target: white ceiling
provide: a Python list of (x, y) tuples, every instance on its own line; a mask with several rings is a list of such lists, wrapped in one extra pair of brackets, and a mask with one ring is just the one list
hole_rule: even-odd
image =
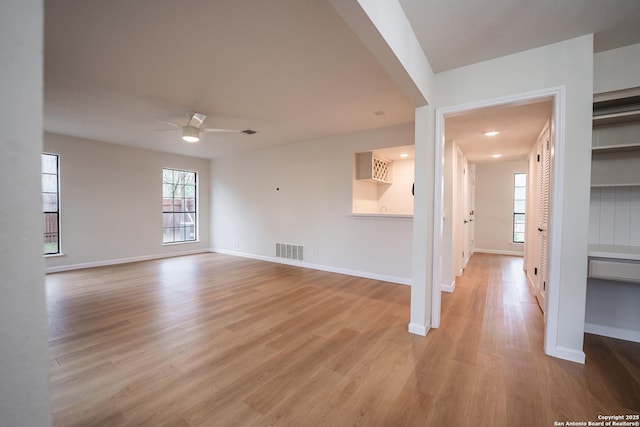
[(373, 150), (375, 154), (387, 160), (393, 161), (405, 159), (407, 160), (415, 158), (415, 145), (408, 145), (406, 146), (399, 146), (380, 149)]
[[(45, 131), (201, 157), (212, 158), (331, 135), (413, 122), (414, 107), (359, 39), (326, 0), (94, 0), (46, 0), (45, 5)], [(596, 48), (609, 48), (640, 41), (640, 2), (628, 0), (591, 1), (583, 0), (539, 0), (527, 3), (520, 0), (448, 1), (400, 0), (434, 69), (439, 71), (588, 33), (596, 32)], [(155, 119), (186, 122), (187, 109), (205, 113), (208, 127), (258, 130), (258, 134), (205, 134), (199, 144), (182, 144), (179, 131), (158, 131), (168, 127)]]
[[(528, 154), (547, 121), (551, 117), (553, 110), (553, 103), (551, 99), (524, 104), (511, 105), (507, 104), (483, 108), (451, 116), (445, 117), (445, 140), (455, 140), (471, 163), (482, 163), (495, 161), (524, 160)], [(500, 131), (496, 136), (484, 136), (485, 131)], [(495, 154), (500, 154), (499, 159), (491, 156)]]
[(439, 72), (589, 34), (594, 33), (594, 51), (598, 52), (640, 42), (640, 1), (634, 0), (420, 0), (399, 0), (412, 27), (434, 71)]
[[(96, 1), (74, 0), (45, 1), (45, 130), (53, 132), (209, 158), (276, 145), (297, 142), (323, 136), (413, 122), (414, 107), (329, 3), (323, 0), (245, 0), (223, 1), (191, 0), (108, 0)], [(155, 132), (167, 126), (150, 118), (187, 122), (184, 113), (187, 109), (207, 114), (206, 126), (220, 128), (255, 129), (257, 134), (206, 134), (198, 144), (186, 145), (180, 141), (180, 132)]]

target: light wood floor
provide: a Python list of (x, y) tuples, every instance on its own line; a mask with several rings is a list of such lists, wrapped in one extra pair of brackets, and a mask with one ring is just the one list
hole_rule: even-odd
[(553, 426), (555, 421), (597, 421), (597, 416), (640, 413), (640, 344), (586, 335), (586, 366), (547, 357), (542, 353), (543, 327), (541, 314), (527, 286), (519, 258), (476, 254), (452, 294), (443, 294), (442, 327), (423, 337), (408, 334), (410, 288), (405, 286), (215, 254), (199, 255), (47, 275), (50, 334), (51, 390), (55, 426), (261, 426), (272, 425), (299, 426)]

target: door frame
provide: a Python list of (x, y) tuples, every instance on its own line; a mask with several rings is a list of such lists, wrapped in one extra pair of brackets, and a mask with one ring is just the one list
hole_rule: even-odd
[(443, 174), (445, 123), (446, 116), (482, 108), (507, 104), (519, 104), (551, 98), (553, 105), (551, 128), (552, 142), (551, 197), (550, 203), (549, 252), (549, 286), (547, 296), (547, 310), (545, 314), (544, 347), (545, 354), (556, 356), (559, 309), (559, 295), (560, 277), (559, 258), (553, 256), (561, 254), (561, 241), (563, 210), (562, 204), (564, 180), (565, 112), (566, 99), (565, 86), (558, 86), (549, 88), (442, 108), (435, 108), (434, 179), (433, 236), (433, 259), (431, 323), (432, 328), (440, 326), (441, 301), (441, 268), (434, 268), (442, 263), (443, 216)]

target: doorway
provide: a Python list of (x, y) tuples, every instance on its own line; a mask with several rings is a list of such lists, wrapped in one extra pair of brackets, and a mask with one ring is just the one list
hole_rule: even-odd
[[(555, 174), (561, 179), (562, 173), (556, 166), (562, 162), (554, 161), (563, 155), (563, 140), (559, 129), (563, 128), (561, 108), (564, 103), (564, 91), (561, 87), (533, 92), (459, 106), (450, 107), (436, 110), (436, 134), (435, 141), (443, 141), (435, 146), (436, 160), (435, 183), (443, 183), (443, 167), (445, 148), (445, 142), (451, 139), (447, 131), (447, 126), (452, 119), (464, 121), (465, 117), (471, 117), (478, 113), (498, 113), (502, 110), (517, 109), (529, 105), (548, 103), (552, 112), (545, 118), (550, 120), (549, 132), (550, 138), (550, 152), (549, 175), (551, 179)], [(560, 200), (561, 187), (556, 180), (551, 180), (548, 195), (549, 207), (548, 228), (544, 230), (548, 241), (547, 258), (549, 262), (546, 269), (548, 273), (548, 282), (544, 284), (546, 288), (545, 337), (545, 351), (549, 352), (555, 342), (555, 338), (558, 312), (557, 311), (559, 274), (558, 267), (552, 261), (553, 250), (559, 247), (559, 222), (561, 206), (553, 200)], [(439, 221), (434, 221), (434, 236), (440, 236), (434, 240), (434, 260), (442, 265), (446, 264), (447, 254), (439, 249), (448, 247), (443, 242), (443, 224)], [(432, 325), (439, 325), (440, 317), (441, 286), (433, 286), (432, 299)], [(444, 190), (442, 185), (437, 185), (435, 191), (434, 218), (443, 218), (444, 204)], [(433, 277), (433, 284), (445, 283), (439, 271), (437, 277)], [(531, 151), (536, 138), (526, 140), (527, 151)], [(463, 212), (469, 222), (475, 212), (471, 209)], [(487, 149), (483, 155), (491, 155), (493, 150)], [(470, 242), (468, 237), (473, 232), (468, 232), (464, 242)], [(528, 235), (529, 241), (535, 241), (535, 236)], [(539, 123), (535, 132), (539, 133), (542, 127)], [(453, 258), (449, 265), (457, 265)], [(455, 215), (451, 215), (451, 221), (456, 220)], [(466, 207), (472, 205), (470, 199)]]

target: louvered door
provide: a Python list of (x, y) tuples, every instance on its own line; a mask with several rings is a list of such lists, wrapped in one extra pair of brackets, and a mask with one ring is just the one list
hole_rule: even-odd
[(548, 237), (548, 231), (550, 211), (550, 194), (551, 172), (551, 144), (548, 129), (542, 135), (539, 142), (539, 189), (538, 194), (539, 198), (538, 202), (537, 253), (538, 257), (537, 268), (537, 283), (538, 289), (537, 296), (539, 304), (542, 310), (546, 312), (546, 303), (547, 290), (549, 282), (549, 260)]

